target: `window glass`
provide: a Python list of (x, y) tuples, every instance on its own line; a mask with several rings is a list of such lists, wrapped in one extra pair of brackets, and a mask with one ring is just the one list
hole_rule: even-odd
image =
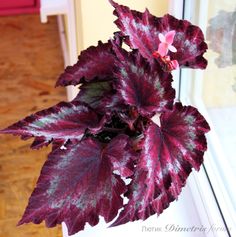
[(235, 153), (236, 139), (236, 124), (235, 126), (236, 118), (236, 5), (235, 1), (229, 0), (210, 0), (208, 6), (208, 18), (206, 34), (206, 38), (208, 42), (209, 49), (206, 55), (208, 62), (208, 69), (204, 72), (203, 89), (203, 101), (209, 113), (224, 153), (234, 173), (236, 173), (236, 157)]

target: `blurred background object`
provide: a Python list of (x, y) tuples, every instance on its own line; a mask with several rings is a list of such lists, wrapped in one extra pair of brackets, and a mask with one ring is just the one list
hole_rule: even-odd
[(209, 20), (209, 24), (207, 29), (206, 38), (209, 42), (209, 48), (215, 52), (219, 54), (217, 59), (216, 57), (215, 62), (218, 67), (222, 67), (231, 66), (235, 64), (236, 64), (236, 11), (227, 11), (221, 10), (217, 13), (218, 14), (210, 19)]
[(0, 3), (0, 15), (13, 15), (22, 14), (35, 13), (39, 13), (40, 7), (40, 0), (1, 0)]

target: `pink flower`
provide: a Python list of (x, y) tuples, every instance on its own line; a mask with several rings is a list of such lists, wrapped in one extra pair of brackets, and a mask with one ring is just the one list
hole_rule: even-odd
[(177, 52), (176, 48), (172, 45), (174, 38), (174, 37), (176, 33), (173, 29), (172, 31), (169, 31), (168, 33), (164, 35), (161, 33), (159, 33), (159, 39), (161, 42), (159, 45), (158, 49), (158, 53), (163, 57), (167, 55), (169, 49), (172, 52)]
[(170, 51), (173, 52), (177, 52), (177, 49), (172, 45), (176, 32), (173, 30), (168, 32), (164, 35), (161, 33), (159, 33), (159, 39), (161, 42), (158, 47), (158, 50), (153, 53), (153, 55), (155, 58), (159, 58), (166, 66), (165, 65), (165, 70), (170, 71), (174, 70), (179, 68), (179, 64), (177, 60), (171, 60), (169, 56), (167, 55), (169, 50)]

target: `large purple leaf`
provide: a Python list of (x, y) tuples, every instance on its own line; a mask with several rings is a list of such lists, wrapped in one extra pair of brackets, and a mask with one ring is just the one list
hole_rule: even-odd
[(140, 219), (144, 220), (155, 213), (160, 214), (169, 206), (170, 202), (176, 200), (186, 182), (186, 180), (193, 167), (198, 171), (203, 161), (203, 154), (207, 147), (206, 141), (204, 133), (209, 131), (209, 126), (201, 114), (194, 108), (190, 106), (184, 107), (178, 102), (174, 107), (173, 111), (164, 112), (160, 117), (161, 127), (151, 122), (146, 130), (140, 159), (135, 170), (134, 177), (129, 187), (128, 194), (129, 201), (112, 226), (123, 224), (130, 221), (134, 221)]
[(2, 133), (6, 133), (10, 134), (19, 135), (23, 138), (35, 137), (35, 140), (32, 145), (32, 148), (39, 148), (44, 145), (48, 145), (52, 141), (56, 143), (58, 142), (64, 144), (68, 140), (80, 140), (83, 136), (86, 129), (88, 129), (93, 133), (99, 132), (105, 122), (105, 118), (102, 118), (96, 114), (93, 110), (84, 105), (83, 105), (78, 102), (62, 102), (52, 107), (45, 110), (43, 110), (31, 115), (20, 121), (12, 125), (5, 129), (0, 131)]
[(63, 74), (59, 78), (55, 86), (61, 86), (76, 85), (82, 82), (86, 81), (90, 81), (96, 78), (103, 79), (112, 76), (115, 59), (115, 55), (113, 54), (111, 44), (109, 40), (108, 43), (103, 43), (99, 40), (98, 46), (92, 46), (85, 50), (81, 52), (77, 63), (72, 66), (68, 66)]
[[(112, 140), (106, 147), (98, 142), (89, 138), (77, 144), (68, 144), (65, 150), (57, 149), (50, 154), (42, 169), (37, 185), (30, 198), (29, 203), (23, 216), (18, 225), (31, 222), (38, 224), (45, 220), (47, 227), (53, 227), (61, 222), (65, 222), (71, 235), (83, 229), (87, 222), (92, 226), (96, 225), (99, 220), (99, 215), (103, 216), (106, 222), (113, 220), (117, 214), (118, 210), (122, 207), (123, 201), (121, 196), (126, 190), (125, 184), (119, 176), (113, 173), (114, 170), (119, 170), (124, 174), (132, 174), (132, 170), (128, 169), (124, 170), (122, 166), (128, 164), (133, 157), (129, 150), (128, 139), (124, 134)], [(115, 162), (112, 167), (111, 160)]]
[(159, 35), (160, 33), (164, 35), (173, 30), (176, 32), (173, 43), (173, 46), (177, 49), (176, 53), (169, 52), (168, 54), (172, 60), (177, 60), (180, 66), (183, 66), (193, 68), (198, 68), (205, 69), (207, 62), (203, 55), (207, 48), (207, 44), (205, 43), (203, 34), (200, 28), (185, 20), (179, 20), (172, 16), (167, 14), (159, 18), (151, 15), (147, 9), (144, 13), (128, 9), (128, 7), (120, 5), (111, 0), (110, 1), (115, 9), (114, 13), (118, 18), (115, 22), (121, 31), (122, 35), (126, 36), (125, 42), (133, 49), (138, 49), (144, 58), (153, 59), (153, 53), (157, 51), (160, 43)]
[(118, 79), (117, 85), (117, 89), (126, 104), (136, 107), (141, 114), (145, 116), (150, 116), (154, 113), (163, 111), (164, 109), (172, 106), (175, 95), (175, 91), (171, 86), (172, 78), (171, 74), (163, 71), (158, 63), (153, 60), (149, 62), (144, 58), (136, 51), (128, 52), (118, 47), (114, 44), (113, 46), (119, 60), (116, 64), (117, 68), (115, 75)]

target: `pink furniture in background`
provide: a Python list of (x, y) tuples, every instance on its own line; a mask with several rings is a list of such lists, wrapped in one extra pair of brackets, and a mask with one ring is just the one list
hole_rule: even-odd
[(40, 9), (40, 0), (0, 0), (0, 16), (8, 15), (27, 14), (39, 13)]

